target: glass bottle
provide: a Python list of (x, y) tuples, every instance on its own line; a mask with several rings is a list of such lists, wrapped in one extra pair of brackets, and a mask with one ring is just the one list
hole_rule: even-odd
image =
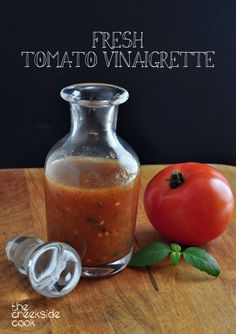
[(105, 277), (116, 273), (126, 267), (131, 257), (132, 252), (137, 211), (140, 180), (140, 167), (138, 157), (130, 146), (116, 134), (118, 106), (126, 101), (129, 95), (125, 89), (113, 85), (98, 83), (85, 83), (73, 85), (65, 88), (61, 91), (61, 97), (70, 103), (71, 117), (71, 128), (68, 134), (53, 147), (48, 154), (45, 165), (45, 183), (47, 228), (49, 241), (57, 240), (67, 242), (78, 251), (82, 261), (82, 277)]

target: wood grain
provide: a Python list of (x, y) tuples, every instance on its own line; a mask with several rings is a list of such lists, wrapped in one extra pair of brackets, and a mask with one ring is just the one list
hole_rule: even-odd
[[(236, 237), (235, 216), (234, 221), (223, 235), (205, 246), (217, 259), (221, 266), (222, 273), (216, 280), (184, 263), (178, 266), (172, 266), (166, 261), (158, 265), (143, 269), (136, 269), (128, 268), (113, 277), (101, 280), (86, 280), (82, 279), (74, 291), (70, 294), (60, 299), (50, 299), (42, 297), (32, 290), (26, 278), (17, 272), (7, 260), (5, 254), (5, 247), (8, 240), (15, 235), (36, 235), (44, 239), (46, 238), (43, 174), (42, 169), (20, 169), (16, 170), (0, 170), (0, 177), (0, 282), (0, 333), (51, 333), (56, 334), (65, 333), (94, 334), (99, 333), (112, 334), (116, 333), (139, 334), (148, 333), (215, 334), (236, 333), (236, 275), (235, 242)], [(154, 230), (146, 218), (143, 206), (143, 190), (152, 176), (165, 166), (142, 166), (142, 180), (136, 234), (136, 248), (148, 242), (162, 239)], [(11, 304), (16, 302), (27, 303), (31, 311), (38, 310), (54, 310), (60, 312), (60, 319), (37, 319), (35, 327), (12, 328)], [(236, 185), (236, 167), (217, 165), (230, 181), (235, 195)]]

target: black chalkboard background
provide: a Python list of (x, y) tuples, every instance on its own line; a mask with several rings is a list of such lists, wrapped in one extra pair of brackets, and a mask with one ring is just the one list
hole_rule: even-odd
[[(138, 154), (142, 163), (169, 163), (181, 161), (194, 161), (236, 164), (236, 1), (209, 1), (205, 0), (191, 1), (187, 0), (145, 1), (116, 1), (112, 0), (60, 1), (55, 2), (9, 1), (1, 3), (0, 23), (1, 43), (0, 64), (1, 68), (0, 93), (0, 167), (19, 167), (42, 166), (46, 155), (52, 145), (68, 131), (70, 126), (69, 105), (59, 97), (59, 91), (65, 86), (79, 82), (107, 82), (125, 87), (130, 93), (130, 100), (120, 107), (118, 126), (118, 133), (132, 145)], [(129, 68), (106, 68), (102, 63), (93, 68), (25, 68), (21, 51), (26, 50), (37, 51), (51, 51), (92, 50), (92, 31), (144, 31), (144, 50), (215, 50), (215, 68), (181, 68), (177, 69)]]

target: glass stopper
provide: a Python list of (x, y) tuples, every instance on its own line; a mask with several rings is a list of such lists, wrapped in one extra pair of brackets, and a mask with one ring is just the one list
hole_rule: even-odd
[(61, 242), (54, 242), (46, 243), (42, 240), (35, 237), (18, 236), (9, 241), (6, 247), (7, 258), (13, 263), (19, 272), (28, 276), (31, 285), (35, 291), (44, 296), (53, 298), (60, 297), (70, 292), (77, 284), (81, 276), (82, 267), (80, 257), (76, 251), (72, 247), (65, 243)]

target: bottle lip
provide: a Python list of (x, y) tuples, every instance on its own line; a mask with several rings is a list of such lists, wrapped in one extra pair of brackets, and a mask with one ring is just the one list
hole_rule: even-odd
[(79, 84), (74, 84), (66, 87), (61, 90), (60, 94), (63, 99), (71, 103), (77, 104), (81, 106), (94, 108), (99, 108), (118, 105), (123, 103), (128, 100), (129, 94), (127, 90), (119, 86), (111, 84), (103, 83), (77, 83)]

